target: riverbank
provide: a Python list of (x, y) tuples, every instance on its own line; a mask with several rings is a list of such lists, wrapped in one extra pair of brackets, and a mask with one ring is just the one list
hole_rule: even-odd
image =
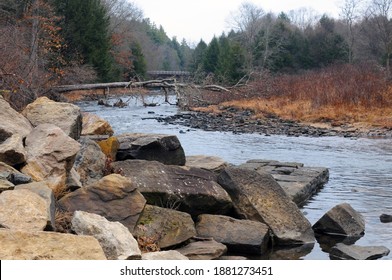
[(247, 109), (242, 109), (232, 106), (219, 106), (221, 107), (197, 108), (189, 112), (179, 113), (175, 115), (166, 117), (157, 117), (158, 121), (176, 125), (181, 125), (196, 129), (200, 129), (208, 131), (232, 132), (236, 134), (251, 133), (255, 133), (269, 136), (270, 135), (305, 136), (319, 137), (324, 136), (335, 136), (359, 138), (361, 137), (376, 138), (392, 138), (392, 128), (384, 127), (371, 127), (366, 125), (362, 125), (345, 123), (344, 124), (327, 122), (305, 123), (293, 120), (284, 119), (274, 114), (270, 113), (262, 117), (258, 113), (253, 110)]

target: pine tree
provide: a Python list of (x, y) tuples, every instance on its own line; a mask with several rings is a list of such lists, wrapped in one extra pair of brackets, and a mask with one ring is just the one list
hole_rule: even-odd
[(69, 61), (77, 61), (83, 64), (89, 64), (93, 66), (97, 73), (100, 81), (108, 81), (113, 79), (112, 72), (113, 59), (110, 55), (110, 35), (108, 30), (109, 24), (109, 19), (104, 7), (99, 0), (54, 0), (58, 13), (63, 19), (61, 23), (62, 30), (62, 34), (65, 39), (67, 44), (66, 57)]

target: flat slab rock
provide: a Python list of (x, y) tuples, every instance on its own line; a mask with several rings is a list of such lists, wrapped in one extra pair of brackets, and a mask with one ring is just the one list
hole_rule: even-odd
[(390, 251), (389, 249), (383, 246), (366, 246), (350, 245), (346, 245), (342, 243), (339, 243), (331, 249), (330, 254), (330, 259), (353, 260), (370, 260), (379, 259), (385, 256), (389, 255)]
[(178, 252), (187, 257), (191, 260), (211, 260), (219, 258), (227, 252), (227, 248), (224, 244), (216, 242), (215, 240), (208, 240), (204, 241), (191, 242), (184, 247), (177, 249)]
[(225, 216), (204, 214), (199, 216), (199, 220), (196, 225), (197, 236), (203, 237), (212, 238), (218, 242), (225, 244), (228, 248), (229, 253), (237, 253), (263, 255), (267, 249), (270, 238), (268, 226), (258, 221), (240, 220)]
[(329, 178), (329, 169), (322, 167), (305, 167), (302, 163), (290, 162), (282, 162), (271, 160), (251, 160), (239, 166), (239, 167), (263, 173), (271, 174), (287, 194), (298, 206), (302, 206), (328, 182)]
[(79, 236), (75, 235), (51, 232), (37, 232), (31, 233), (23, 231), (17, 231), (0, 229), (0, 259), (3, 260), (106, 260), (105, 255), (99, 243), (94, 237), (88, 236)]

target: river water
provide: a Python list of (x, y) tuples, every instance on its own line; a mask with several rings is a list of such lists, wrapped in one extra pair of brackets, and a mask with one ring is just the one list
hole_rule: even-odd
[[(392, 223), (384, 224), (380, 222), (379, 217), (383, 213), (392, 215), (392, 139), (352, 139), (340, 137), (323, 137), (319, 138), (305, 137), (269, 136), (254, 134), (239, 134), (215, 132), (208, 132), (175, 125), (167, 125), (154, 119), (155, 117), (172, 115), (179, 112), (177, 107), (164, 103), (163, 97), (159, 95), (152, 95), (147, 97), (146, 103), (159, 103), (157, 107), (143, 107), (140, 98), (134, 97), (123, 97), (123, 101), (128, 101), (129, 106), (124, 108), (115, 108), (98, 106), (96, 101), (78, 103), (83, 111), (95, 113), (108, 121), (112, 126), (116, 134), (137, 132), (146, 133), (160, 133), (177, 135), (187, 155), (207, 155), (218, 156), (233, 164), (239, 164), (251, 159), (267, 159), (300, 162), (308, 166), (317, 166), (330, 168), (330, 179), (326, 186), (301, 209), (312, 225), (329, 210), (336, 205), (345, 202), (349, 203), (352, 207), (364, 216), (366, 223), (365, 235), (354, 244), (365, 246), (385, 246), (392, 251)], [(315, 244), (310, 253), (300, 258), (313, 260), (322, 259), (329, 259), (328, 254), (322, 251), (319, 245)], [(392, 259), (391, 254), (383, 259)], [(175, 102), (174, 97), (170, 97), (172, 102)]]

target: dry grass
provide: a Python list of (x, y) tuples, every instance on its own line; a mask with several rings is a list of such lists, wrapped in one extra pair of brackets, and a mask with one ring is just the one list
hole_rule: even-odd
[[(381, 69), (374, 66), (364, 65), (341, 65), (297, 75), (283, 75), (277, 76), (265, 75), (259, 80), (250, 85), (246, 93), (234, 93), (219, 105), (230, 106), (245, 109), (250, 109), (256, 112), (257, 117), (264, 117), (273, 114), (282, 118), (312, 123), (329, 123), (334, 126), (349, 123), (359, 123), (363, 126), (372, 126), (392, 128), (392, 86)], [(212, 106), (205, 110), (214, 113), (218, 112), (218, 106)]]

